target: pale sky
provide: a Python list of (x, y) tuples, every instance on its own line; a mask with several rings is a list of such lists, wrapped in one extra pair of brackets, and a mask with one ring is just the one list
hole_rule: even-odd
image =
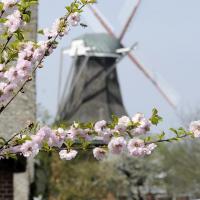
[[(200, 28), (199, 24), (200, 14), (200, 0), (143, 0), (141, 5), (123, 41), (128, 46), (138, 41), (138, 46), (134, 53), (139, 60), (143, 63), (145, 67), (152, 71), (154, 75), (162, 84), (162, 85), (171, 97), (177, 104), (179, 111), (185, 110), (190, 112), (191, 110), (200, 108), (200, 94), (199, 90), (200, 80), (200, 57), (199, 53), (200, 39)], [(180, 122), (175, 111), (170, 107), (159, 93), (137, 68), (126, 58), (117, 66), (121, 89), (125, 106), (130, 116), (139, 111), (144, 113), (148, 116), (153, 107), (157, 107), (165, 120), (162, 126), (179, 126)], [(69, 46), (72, 39), (87, 32), (103, 31), (102, 27), (95, 20), (91, 13), (87, 10), (85, 11), (86, 18), (82, 17), (82, 21), (89, 26), (85, 29), (78, 27), (74, 28), (69, 35), (64, 38), (57, 49), (52, 56), (46, 59), (45, 67), (37, 72), (37, 102), (47, 109), (52, 116), (55, 116), (57, 105), (57, 94), (59, 65), (61, 48), (65, 48)], [(131, 11), (130, 8), (134, 6), (135, 0), (99, 0), (97, 6), (112, 26), (116, 34), (119, 34), (127, 17)], [(65, 0), (50, 1), (48, 0), (40, 0), (39, 13), (39, 28), (50, 27), (54, 20), (64, 14), (64, 7), (71, 1)], [(66, 79), (68, 70), (70, 69), (71, 58), (66, 56), (64, 60), (64, 66), (66, 74), (63, 74), (63, 79)]]

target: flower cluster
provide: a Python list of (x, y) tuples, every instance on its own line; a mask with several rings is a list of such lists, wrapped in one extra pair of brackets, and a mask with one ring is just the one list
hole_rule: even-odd
[[(46, 40), (35, 43), (29, 41), (25, 42), (20, 42), (18, 50), (18, 55), (15, 62), (8, 67), (6, 64), (10, 62), (6, 47), (13, 36), (13, 34), (21, 34), (20, 29), (25, 24), (23, 20), (23, 15), (19, 10), (15, 9), (12, 13), (5, 18), (5, 22), (3, 24), (7, 29), (8, 36), (7, 41), (2, 51), (4, 56), (3, 61), (0, 65), (0, 104), (3, 108), (12, 98), (14, 96), (14, 92), (17, 91), (16, 94), (18, 94), (21, 89), (23, 89), (24, 84), (32, 79), (32, 75), (38, 67), (42, 66), (43, 59), (47, 56), (49, 56), (57, 46), (57, 37), (62, 37), (69, 32), (70, 26), (77, 26), (80, 20), (80, 16), (78, 12), (72, 12), (68, 14), (64, 17), (60, 18), (55, 21), (50, 29), (44, 29), (43, 32), (47, 38)], [(5, 9), (13, 7), (19, 2), (18, 6), (22, 3), (20, 1), (12, 0), (4, 0), (2, 2)]]
[(78, 12), (72, 13), (68, 16), (68, 18), (67, 22), (65, 18), (62, 18), (56, 19), (51, 28), (52, 29), (47, 28), (43, 29), (44, 35), (48, 37), (49, 39), (57, 37), (57, 36), (62, 37), (67, 34), (70, 28), (70, 24), (72, 26), (77, 26), (79, 24), (80, 20), (80, 14)]
[(130, 155), (138, 157), (146, 155), (150, 155), (152, 152), (157, 146), (155, 143), (145, 144), (146, 143), (142, 140), (138, 138), (134, 138), (130, 140), (127, 146), (128, 150), (130, 154)]
[(3, 0), (1, 1), (3, 4), (3, 11), (7, 11), (10, 7), (11, 8), (16, 5), (19, 1), (20, 0)]
[(21, 12), (20, 14), (19, 10), (15, 10), (14, 12), (6, 17), (6, 22), (4, 23), (5, 27), (7, 27), (8, 30), (7, 30), (9, 34), (11, 34), (18, 30), (22, 25), (23, 22), (21, 16)]
[[(125, 116), (119, 118), (117, 122), (111, 124), (103, 120), (97, 122), (90, 127), (81, 127), (78, 123), (74, 123), (67, 129), (58, 128), (57, 130), (53, 130), (47, 127), (40, 128), (36, 134), (32, 135), (21, 145), (16, 145), (14, 149), (12, 147), (12, 153), (19, 153), (26, 157), (33, 157), (38, 154), (39, 151), (45, 147), (47, 147), (50, 149), (55, 149), (59, 150), (59, 154), (61, 159), (71, 160), (73, 158), (77, 155), (77, 151), (74, 149), (72, 149), (73, 145), (77, 143), (77, 141), (81, 141), (86, 144), (96, 140), (101, 141), (101, 145), (98, 147), (94, 147), (93, 151), (94, 157), (98, 160), (103, 159), (109, 151), (112, 154), (120, 154), (124, 151), (128, 151), (129, 154), (133, 156), (140, 156), (149, 155), (156, 146), (150, 148), (150, 145), (145, 145), (144, 141), (135, 138), (134, 136), (135, 132), (133, 130), (141, 127), (148, 126), (148, 129), (144, 130), (149, 130), (151, 124), (149, 120), (145, 119), (143, 114), (136, 114), (133, 119), (138, 117), (137, 122), (137, 126), (133, 126), (134, 122)], [(20, 135), (21, 139), (26, 138), (26, 135)], [(132, 138), (128, 137), (128, 132), (130, 131)], [(9, 147), (6, 151), (10, 151)], [(141, 141), (143, 142), (141, 146)]]
[(195, 138), (200, 138), (200, 121), (195, 121), (191, 122), (190, 126), (190, 130), (193, 134)]
[(21, 45), (21, 49), (18, 54), (18, 58), (16, 64), (16, 66), (12, 66), (8, 69), (6, 71), (5, 64), (1, 64), (0, 67), (0, 76), (2, 80), (5, 80), (1, 82), (0, 83), (0, 103), (4, 103), (5, 102), (13, 95), (13, 91), (21, 84), (26, 80), (30, 78), (31, 74), (32, 73), (34, 64), (44, 56), (48, 47), (49, 46), (45, 43), (38, 43), (37, 46), (32, 42), (28, 42)]
[[(119, 118), (115, 117), (111, 123), (107, 122), (104, 120), (86, 124), (73, 122), (73, 124), (66, 128), (51, 129), (46, 126), (41, 128), (34, 134), (20, 134), (14, 137), (12, 141), (12, 145), (6, 145), (0, 148), (0, 157), (9, 154), (21, 154), (25, 157), (35, 157), (41, 150), (48, 151), (58, 151), (61, 159), (68, 160), (75, 158), (80, 148), (85, 149), (92, 146), (94, 158), (101, 160), (105, 158), (108, 154), (119, 155), (124, 152), (133, 157), (141, 157), (150, 155), (157, 146), (157, 143), (166, 141), (169, 142), (189, 136), (196, 137), (200, 137), (200, 122), (198, 121), (191, 123), (189, 132), (181, 128), (177, 130), (172, 129), (176, 134), (176, 138), (163, 139), (164, 135), (157, 135), (158, 140), (153, 139), (153, 135), (151, 139), (149, 139), (149, 135), (146, 139), (144, 136), (139, 138), (139, 134), (141, 136), (149, 132), (151, 126), (156, 125), (155, 120), (160, 117), (154, 110), (150, 119), (145, 118), (143, 114), (138, 113), (132, 118), (125, 116)], [(142, 129), (142, 131), (137, 131), (138, 129)]]
[(51, 28), (52, 29), (47, 28), (43, 29), (44, 35), (48, 37), (48, 38), (52, 38), (57, 36), (58, 34), (61, 38), (62, 37), (66, 34), (68, 33), (67, 24), (66, 26), (65, 20), (61, 18), (62, 19), (56, 19)]

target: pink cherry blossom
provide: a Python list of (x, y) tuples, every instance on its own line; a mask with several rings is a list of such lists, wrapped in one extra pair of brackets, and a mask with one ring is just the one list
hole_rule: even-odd
[(137, 113), (132, 119), (132, 122), (137, 123), (139, 123), (139, 125), (135, 128), (130, 131), (131, 134), (135, 136), (136, 135), (140, 135), (144, 134), (148, 131), (149, 131), (151, 126), (151, 122), (143, 116), (145, 115), (141, 113)]
[(137, 147), (139, 148), (132, 148), (130, 152), (129, 150), (129, 154), (132, 156), (136, 157), (140, 157), (145, 155), (145, 148), (141, 147)]
[(92, 139), (91, 134), (90, 136), (90, 131), (92, 130), (88, 129), (79, 129), (77, 130), (78, 132), (77, 133), (80, 138), (82, 138), (86, 141), (91, 141)]
[(112, 131), (110, 130), (112, 129), (107, 128), (105, 129), (100, 132), (99, 133), (99, 134), (103, 139), (104, 142), (107, 143), (110, 141), (113, 135)]
[(130, 131), (131, 135), (136, 136), (145, 134), (147, 131), (146, 129), (140, 127), (136, 127), (138, 128), (135, 128), (131, 130)]
[(135, 123), (139, 122), (144, 119), (144, 114), (142, 113), (137, 113), (132, 117), (132, 121)]
[(52, 133), (52, 131), (49, 127), (45, 126), (41, 128), (36, 134), (37, 135), (32, 135), (32, 138), (33, 142), (37, 143), (40, 147), (44, 141), (47, 141)]
[(16, 145), (18, 146), (11, 147), (7, 150), (11, 153), (15, 153), (16, 154), (21, 152), (21, 145)]
[(157, 145), (153, 143), (145, 145), (144, 141), (138, 138), (134, 138), (130, 140), (129, 141), (127, 147), (130, 155), (132, 156), (139, 157), (147, 155), (150, 155), (152, 152), (157, 146)]
[(138, 138), (134, 138), (130, 140), (129, 141), (127, 147), (130, 152), (132, 149), (133, 148), (137, 148), (146, 146), (145, 145), (145, 144), (143, 140)]
[(122, 124), (117, 124), (119, 125), (116, 125), (114, 130), (117, 132), (122, 133), (124, 133), (125, 132), (127, 127), (126, 126)]
[(45, 49), (41, 47), (37, 47), (39, 48), (36, 48), (33, 54), (33, 62), (36, 62), (41, 60), (44, 56), (46, 51), (46, 46)]
[(53, 24), (51, 29), (45, 28), (47, 29), (43, 29), (44, 33), (45, 36), (50, 37), (56, 37), (60, 28), (60, 19), (56, 19), (54, 23)]
[(59, 147), (59, 148), (63, 145), (66, 135), (66, 134), (62, 128), (60, 128), (56, 130), (51, 132), (51, 133), (48, 140), (48, 145), (51, 147)]
[(8, 68), (10, 69), (4, 73), (4, 77), (8, 79), (9, 82), (14, 82), (18, 83), (19, 81), (19, 77), (20, 79), (19, 74), (16, 68), (14, 67), (10, 67), (12, 68)]
[(126, 139), (125, 141), (124, 137), (113, 137), (109, 143), (108, 146), (109, 151), (114, 154), (118, 154), (122, 153), (123, 149), (124, 150), (126, 146)]
[(2, 71), (4, 69), (5, 65), (6, 64), (0, 64), (0, 71)]
[(35, 157), (39, 152), (39, 145), (36, 143), (32, 141), (27, 141), (21, 146), (20, 150), (24, 157)]
[(134, 156), (139, 157), (144, 155), (144, 150), (143, 152), (145, 145), (144, 141), (138, 138), (134, 138), (130, 140), (129, 141), (127, 147), (130, 155)]
[(118, 125), (127, 127), (130, 122), (131, 121), (129, 117), (125, 116), (121, 116), (123, 117), (119, 118), (118, 123)]
[(5, 18), (8, 20), (4, 23), (5, 27), (9, 28), (8, 29), (8, 31), (10, 34), (13, 33), (19, 29), (22, 24), (21, 15), (19, 11), (17, 10), (16, 10), (12, 13), (14, 14), (9, 15)]
[(69, 151), (65, 150), (61, 150), (59, 153), (60, 158), (63, 159), (67, 160), (71, 160), (76, 157), (76, 156), (78, 152), (75, 150), (71, 150)]
[(102, 131), (106, 126), (107, 122), (105, 120), (101, 120), (101, 121), (96, 122), (94, 128), (95, 131), (98, 132)]
[(98, 160), (102, 160), (106, 157), (107, 151), (106, 150), (102, 148), (97, 147), (93, 149), (93, 153), (94, 157)]
[(8, 84), (5, 88), (4, 86), (4, 90), (3, 90), (5, 94), (11, 95), (16, 87), (17, 87), (17, 85), (13, 83)]
[(3, 4), (3, 10), (5, 11), (9, 10), (7, 9), (15, 5), (19, 0), (3, 0), (1, 1)]
[(67, 133), (66, 138), (72, 140), (73, 141), (77, 139), (78, 133), (78, 129), (77, 129), (72, 126), (71, 126), (69, 130), (66, 131), (66, 135)]
[(198, 121), (194, 121), (190, 123), (189, 129), (193, 134), (195, 138), (200, 138), (200, 120)]
[(68, 20), (70, 25), (73, 26), (77, 26), (79, 24), (80, 20), (80, 14), (78, 12), (74, 12), (76, 13), (72, 13), (69, 17)]
[(58, 34), (61, 38), (62, 37), (66, 34), (67, 34), (69, 30), (64, 21), (62, 20), (64, 19), (56, 19), (51, 28), (50, 29), (48, 28), (43, 29), (44, 35), (48, 37), (49, 38), (55, 38)]
[(149, 143), (151, 144), (146, 145), (146, 149), (147, 148), (151, 151), (152, 151), (158, 146), (154, 143)]

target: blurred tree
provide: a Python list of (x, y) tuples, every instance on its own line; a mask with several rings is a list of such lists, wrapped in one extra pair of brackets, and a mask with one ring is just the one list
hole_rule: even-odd
[(171, 194), (176, 196), (178, 194), (188, 194), (194, 197), (200, 197), (200, 172), (199, 168), (200, 164), (200, 143), (198, 140), (197, 142), (194, 141), (190, 142), (185, 142), (175, 145), (171, 145), (163, 147), (160, 151), (160, 158), (159, 167), (166, 175), (163, 179), (164, 182), (167, 189)]
[(77, 159), (69, 162), (60, 160), (56, 155), (52, 156), (52, 163), (51, 168), (52, 174), (50, 184), (50, 200), (97, 200), (110, 199), (112, 195), (114, 197), (119, 196), (119, 193), (126, 191), (127, 185), (125, 178), (122, 174), (118, 173), (117, 170), (110, 165), (106, 162), (102, 162), (100, 163), (92, 158), (93, 156), (86, 152), (82, 152)]
[(153, 156), (153, 155), (148, 157), (142, 158), (137, 158), (129, 157), (124, 155), (116, 158), (111, 161), (108, 162), (112, 162), (114, 167), (125, 176), (126, 180), (127, 184), (128, 182), (127, 189), (127, 195), (126, 200), (140, 200), (144, 199), (146, 194), (151, 191), (151, 189), (155, 183), (156, 176), (159, 171), (155, 166), (155, 162), (157, 162), (157, 157)]

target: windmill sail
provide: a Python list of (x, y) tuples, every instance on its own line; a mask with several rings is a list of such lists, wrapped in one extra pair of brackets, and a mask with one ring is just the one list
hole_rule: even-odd
[[(128, 56), (130, 60), (144, 75), (153, 85), (162, 96), (173, 109), (176, 110), (177, 108), (174, 102), (166, 92), (161, 86), (154, 78), (151, 74), (134, 55), (130, 52), (129, 51)], [(93, 7), (92, 6), (88, 6), (88, 7), (94, 15), (99, 21), (104, 28), (107, 32), (109, 34), (113, 37), (117, 39), (117, 38), (116, 34), (112, 31), (112, 29), (108, 23), (102, 17), (103, 15)], [(133, 11), (133, 15), (130, 16), (130, 20), (127, 21), (127, 25), (126, 24), (125, 26), (125, 33), (130, 23), (131, 21), (134, 16), (134, 9)], [(120, 44), (124, 47), (123, 43)], [(137, 4), (136, 8), (137, 8), (139, 4)], [(121, 40), (123, 38), (123, 34), (122, 36)], [(140, 1), (137, 2), (140, 3)], [(120, 41), (120, 38), (119, 39)], [(127, 26), (127, 28), (126, 27)]]
[(71, 83), (66, 97), (63, 97), (58, 114), (60, 121), (71, 121), (78, 120), (83, 121), (104, 119), (109, 120), (112, 114), (121, 115), (126, 114), (121, 95), (120, 88), (118, 80), (117, 72), (115, 68), (111, 73), (106, 73), (118, 62), (116, 62), (120, 55), (116, 53), (116, 50), (121, 48), (119, 41), (111, 36), (106, 34), (87, 34), (78, 38), (73, 41), (72, 46), (68, 53), (74, 58), (76, 56), (76, 61), (74, 65), (74, 71)]

